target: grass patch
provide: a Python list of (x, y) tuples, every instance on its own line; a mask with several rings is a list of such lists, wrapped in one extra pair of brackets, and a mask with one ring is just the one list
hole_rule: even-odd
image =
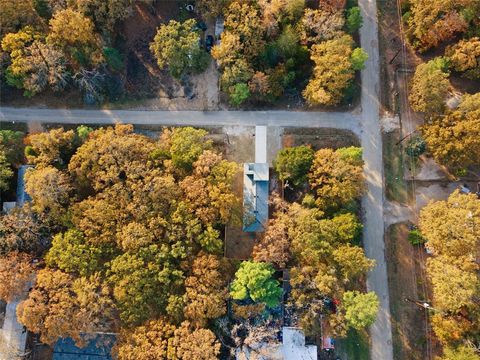
[(359, 331), (354, 329), (350, 329), (347, 334), (346, 338), (337, 340), (336, 346), (339, 354), (342, 354), (343, 357), (349, 360), (369, 360), (369, 337), (367, 331)]
[(24, 133), (25, 133), (28, 131), (28, 127), (27, 123), (21, 122), (4, 122), (2, 121), (0, 125), (0, 130), (5, 130), (20, 131)]
[(391, 201), (396, 201), (402, 204), (407, 204), (408, 200), (408, 190), (404, 179), (403, 156), (403, 150), (401, 144), (397, 144), (400, 139), (400, 130), (396, 130), (383, 135), (383, 153), (384, 163), (385, 185), (385, 191), (387, 199)]

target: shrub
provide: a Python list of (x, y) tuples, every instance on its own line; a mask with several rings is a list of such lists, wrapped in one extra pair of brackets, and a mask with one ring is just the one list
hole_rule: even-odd
[(424, 139), (419, 136), (415, 136), (411, 138), (410, 138), (405, 149), (406, 153), (410, 156), (413, 157), (417, 157), (423, 154), (426, 150), (426, 143)]
[(360, 12), (360, 7), (359, 9), (358, 5), (347, 10), (346, 26), (347, 30), (350, 34), (352, 34), (359, 30), (362, 25), (363, 21), (363, 19)]
[(231, 104), (235, 106), (238, 106), (245, 102), (250, 96), (250, 91), (248, 85), (245, 83), (240, 83), (233, 86), (232, 91), (230, 94), (230, 98), (229, 99)]
[(413, 245), (420, 245), (425, 243), (426, 241), (426, 240), (418, 229), (413, 229), (415, 230), (411, 230), (408, 235), (408, 241)]

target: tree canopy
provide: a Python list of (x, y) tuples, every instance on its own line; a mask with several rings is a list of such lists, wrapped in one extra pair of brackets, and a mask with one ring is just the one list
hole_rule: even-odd
[[(53, 129), (48, 132), (29, 135), (27, 155), (37, 166), (27, 174), (27, 189), (32, 197), (32, 202), (2, 217), (0, 224), (0, 248), (5, 255), (17, 250), (45, 258), (45, 268), (38, 273), (37, 281), (28, 297), (19, 308), (19, 319), (29, 330), (40, 334), (43, 341), (53, 344), (59, 336), (70, 336), (79, 344), (85, 340), (81, 333), (117, 329), (132, 329), (160, 316), (173, 325), (180, 340), (173, 338), (169, 342), (175, 343), (173, 359), (216, 358), (219, 346), (210, 330), (197, 328), (211, 325), (212, 321), (224, 314), (227, 294), (226, 276), (221, 270), (221, 262), (216, 256), (223, 247), (220, 230), (230, 220), (233, 208), (238, 202), (232, 188), (233, 177), (238, 170), (237, 165), (225, 160), (207, 137), (207, 131), (190, 128), (164, 129), (158, 140), (134, 132), (132, 125), (119, 125), (95, 130), (82, 127), (76, 130)], [(190, 322), (178, 326), (186, 318)], [(85, 315), (90, 306), (92, 311)]]
[(241, 263), (239, 268), (235, 275), (235, 279), (232, 283), (230, 293), (233, 299), (240, 300), (250, 299), (255, 302), (265, 303), (268, 307), (274, 307), (278, 305), (282, 291), (278, 281), (272, 278), (274, 270), (270, 263), (260, 263), (249, 261), (245, 261)]
[(363, 167), (363, 161), (357, 157), (345, 156), (342, 150), (334, 151), (331, 149), (321, 149), (315, 153), (315, 157), (309, 175), (310, 184), (317, 196), (316, 203), (322, 210), (337, 209), (359, 198), (362, 194), (364, 190)]
[(445, 106), (446, 97), (449, 90), (450, 84), (448, 79), (449, 75), (441, 65), (442, 61), (437, 59), (418, 65), (417, 67), (412, 81), (409, 100), (413, 110), (426, 113), (428, 115), (441, 113)]
[(432, 319), (432, 327), (441, 342), (445, 345), (457, 345), (461, 340), (465, 343), (478, 333), (479, 327), (478, 305), (475, 299), (479, 296), (480, 282), (478, 271), (479, 267), (475, 259), (480, 243), (480, 203), (475, 195), (471, 194), (467, 195), (455, 190), (446, 201), (432, 202), (423, 209), (420, 214), (420, 230), (427, 241), (426, 246), (432, 251), (433, 257), (427, 260), (427, 273), (431, 281), (433, 290), (433, 305), (438, 311)]
[(150, 49), (157, 59), (157, 63), (160, 68), (168, 67), (172, 76), (179, 78), (183, 75), (189, 72), (199, 73), (205, 70), (208, 64), (208, 54), (199, 46), (200, 36), (198, 31), (194, 31), (196, 22), (193, 18), (181, 23), (171, 19), (168, 24), (164, 24), (159, 27), (153, 41), (150, 45)]
[(300, 186), (307, 182), (307, 176), (314, 159), (314, 151), (309, 146), (300, 146), (296, 147), (291, 147), (283, 149), (279, 152), (274, 162), (275, 169), (278, 173), (281, 180), (291, 182), (293, 186)]
[(377, 312), (378, 312), (379, 302), (377, 295), (373, 292), (362, 294), (355, 291), (349, 291), (344, 293), (343, 300), (346, 311), (345, 317), (349, 324), (354, 328), (360, 330), (373, 324), (376, 318)]

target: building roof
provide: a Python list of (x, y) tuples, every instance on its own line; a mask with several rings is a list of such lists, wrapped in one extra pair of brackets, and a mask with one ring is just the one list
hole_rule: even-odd
[(24, 179), (27, 169), (33, 167), (32, 165), (23, 165), (19, 167), (18, 174), (17, 188), (16, 192), (17, 202), (17, 206), (21, 207), (26, 202), (31, 201), (31, 200), (30, 196), (26, 193), (25, 188), (25, 184)]
[(53, 357), (52, 360), (112, 360), (111, 351), (116, 340), (116, 336), (114, 335), (100, 334), (102, 335), (97, 335), (87, 343), (85, 347), (81, 348), (76, 345), (73, 339), (67, 338), (58, 340), (54, 347)]
[(0, 359), (5, 360), (10, 360), (19, 358), (25, 354), (27, 332), (23, 325), (19, 323), (16, 314), (17, 305), (19, 304), (20, 300), (7, 303), (4, 321), (1, 331), (0, 348)]
[(305, 335), (301, 329), (292, 327), (282, 327), (282, 336), (283, 340), (281, 344), (268, 344), (264, 343), (256, 344), (249, 344), (250, 348), (254, 350), (255, 354), (254, 354), (246, 348), (240, 348), (236, 350), (236, 360), (317, 360), (317, 346), (313, 345), (305, 345)]
[(256, 126), (255, 129), (255, 162), (258, 163), (267, 163), (267, 127), (265, 126)]
[(305, 345), (305, 336), (302, 330), (298, 328), (288, 327), (283, 327), (283, 347), (282, 345), (283, 358), (285, 360), (317, 360), (317, 346), (313, 345)]
[(243, 231), (248, 232), (259, 232), (264, 231), (265, 224), (268, 220), (269, 172), (268, 164), (264, 163), (244, 163), (244, 199), (243, 203), (244, 209)]

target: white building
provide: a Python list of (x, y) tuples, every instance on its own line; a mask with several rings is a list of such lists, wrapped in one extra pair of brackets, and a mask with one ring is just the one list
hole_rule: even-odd
[(317, 345), (305, 345), (305, 335), (301, 329), (292, 327), (282, 327), (283, 339), (282, 343), (274, 346), (271, 345), (261, 344), (251, 346), (252, 351), (245, 349), (237, 349), (236, 360), (318, 360), (317, 349)]

